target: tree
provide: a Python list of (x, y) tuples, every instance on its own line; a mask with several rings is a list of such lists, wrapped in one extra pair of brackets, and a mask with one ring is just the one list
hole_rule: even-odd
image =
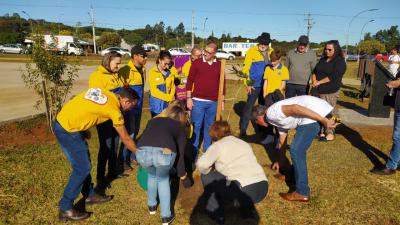
[(124, 37), (124, 39), (128, 44), (133, 45), (140, 45), (140, 46), (144, 44), (144, 41), (142, 37), (134, 32), (131, 32), (131, 33)]
[(398, 29), (398, 26), (392, 26), (387, 30), (381, 30), (377, 32), (374, 36), (374, 38), (382, 43), (386, 46), (386, 51), (388, 52), (400, 42), (400, 33)]
[(185, 28), (182, 22), (175, 28), (175, 29), (174, 31), (177, 36), (182, 37), (184, 36), (185, 32)]
[(24, 37), (22, 33), (1, 32), (0, 35), (0, 44), (15, 43), (22, 43), (24, 41)]
[(364, 52), (371, 55), (372, 54), (376, 54), (381, 53), (385, 51), (385, 45), (380, 42), (380, 41), (372, 39), (373, 40), (367, 40), (363, 41), (359, 44), (359, 48), (360, 52)]
[(67, 60), (65, 56), (61, 56), (45, 50), (44, 45), (44, 39), (41, 33), (37, 33), (33, 37), (34, 44), (33, 46), (31, 58), (34, 65), (30, 62), (25, 65), (26, 69), (22, 74), (22, 78), (26, 86), (33, 89), (40, 97), (35, 106), (36, 108), (40, 108), (41, 103), (44, 102), (46, 106), (46, 113), (49, 126), (51, 128), (51, 122), (55, 119), (57, 114), (66, 100), (67, 95), (72, 91), (73, 82), (77, 77), (78, 66), (77, 62), (73, 64), (67, 64)]
[(68, 30), (61, 30), (59, 33), (59, 35), (63, 35), (70, 36), (72, 35), (72, 31)]
[(100, 37), (97, 41), (97, 44), (103, 48), (106, 48), (115, 46), (119, 46), (121, 43), (121, 38), (119, 34), (114, 32), (103, 32)]
[(90, 33), (81, 33), (83, 34), (79, 34), (78, 37), (78, 38), (83, 40), (86, 41), (91, 41), (92, 39), (92, 34)]

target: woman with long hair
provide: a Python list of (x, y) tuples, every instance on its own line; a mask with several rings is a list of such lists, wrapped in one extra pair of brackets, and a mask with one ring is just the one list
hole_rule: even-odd
[[(96, 126), (99, 140), (99, 148), (96, 181), (97, 179), (97, 184), (95, 188), (96, 193), (105, 196), (105, 191), (111, 181), (119, 176), (117, 157), (119, 138), (111, 120), (108, 120)], [(122, 56), (117, 52), (113, 51), (104, 55), (101, 65), (92, 73), (89, 79), (89, 88), (98, 88), (105, 89), (114, 93), (118, 93), (124, 85), (123, 79), (118, 75), (119, 67), (121, 63)], [(106, 176), (106, 166), (109, 169)]]
[(157, 59), (156, 64), (153, 68), (150, 69), (149, 74), (149, 88), (150, 86), (149, 96), (150, 110), (152, 117), (154, 117), (162, 112), (167, 107), (169, 102), (170, 102), (174, 99), (175, 91), (174, 77), (170, 70), (171, 62), (172, 64), (172, 59), (171, 54), (167, 51), (161, 51)]
[[(342, 50), (337, 40), (331, 40), (326, 43), (324, 48), (324, 52), (321, 58), (317, 64), (314, 70), (314, 74), (312, 76), (312, 95), (318, 97), (327, 101), (334, 108), (333, 115), (337, 115), (336, 108), (337, 100), (339, 96), (339, 92), (342, 85), (342, 80), (343, 76), (346, 71), (346, 64)], [(320, 141), (334, 141), (334, 130), (328, 129), (322, 129), (320, 135)]]
[(168, 225), (173, 221), (175, 216), (171, 213), (170, 206), (171, 197), (169, 177), (170, 171), (173, 166), (175, 161), (177, 161), (177, 176), (183, 180), (186, 178), (184, 154), (186, 145), (187, 135), (185, 127), (188, 118), (185, 110), (178, 106), (175, 106), (168, 110), (167, 117), (157, 117), (152, 119), (148, 122), (147, 126), (138, 142), (138, 150), (136, 156), (138, 163), (147, 171), (148, 175), (147, 185), (148, 191), (148, 208), (150, 214), (155, 214), (157, 206), (157, 193), (159, 198), (161, 211), (161, 217), (163, 225)]

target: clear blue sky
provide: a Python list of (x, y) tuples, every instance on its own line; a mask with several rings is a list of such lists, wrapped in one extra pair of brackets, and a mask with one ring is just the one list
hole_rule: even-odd
[[(213, 30), (215, 36), (219, 36), (223, 33), (229, 33), (234, 36), (239, 35), (246, 37), (255, 38), (262, 32), (269, 32), (274, 39), (290, 41), (297, 39), (299, 35), (306, 34), (306, 14), (310, 13), (313, 23), (310, 34), (310, 41), (319, 42), (334, 39), (338, 39), (343, 46), (346, 41), (347, 28), (352, 17), (361, 11), (376, 8), (380, 10), (360, 14), (351, 25), (349, 35), (349, 43), (354, 44), (359, 41), (361, 30), (364, 24), (372, 18), (376, 21), (366, 25), (363, 33), (368, 32), (374, 33), (381, 29), (387, 29), (392, 25), (400, 25), (400, 9), (399, 0), (388, 0), (384, 1), (370, 0), (333, 0), (329, 1), (313, 0), (301, 0), (291, 1), (287, 0), (273, 1), (259, 0), (255, 1), (221, 0), (204, 0), (200, 1), (188, 0), (184, 1), (180, 0), (159, 1), (151, 0), (144, 1), (124, 0), (94, 0), (90, 1), (80, 0), (37, 0), (33, 1), (13, 0), (0, 0), (0, 15), (17, 12), (23, 17), (28, 17), (20, 12), (25, 10), (33, 19), (44, 19), (48, 21), (59, 22), (74, 26), (78, 21), (85, 25), (89, 25), (90, 19), (88, 13), (92, 3), (95, 13), (95, 19), (98, 26), (119, 29), (129, 29), (142, 28), (147, 24), (153, 25), (160, 21), (175, 28), (182, 21), (187, 31), (191, 30), (192, 9), (195, 13), (195, 32), (197, 36), (209, 36)], [(209, 18), (206, 20), (204, 35), (203, 29), (205, 18)]]

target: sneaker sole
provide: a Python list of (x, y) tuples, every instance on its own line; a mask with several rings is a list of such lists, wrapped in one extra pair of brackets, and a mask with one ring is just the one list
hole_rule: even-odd
[(155, 215), (156, 213), (156, 211), (149, 211), (150, 216), (151, 215)]
[(175, 217), (173, 217), (173, 219), (171, 221), (167, 222), (163, 222), (162, 225), (170, 225), (175, 219)]

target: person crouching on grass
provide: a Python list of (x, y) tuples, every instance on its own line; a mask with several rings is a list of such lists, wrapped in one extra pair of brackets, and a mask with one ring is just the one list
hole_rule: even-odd
[(89, 128), (110, 120), (111, 120), (113, 125), (121, 140), (130, 151), (135, 152), (136, 146), (124, 126), (124, 121), (121, 111), (130, 111), (137, 103), (138, 96), (136, 92), (128, 88), (123, 88), (118, 95), (104, 89), (96, 88), (90, 88), (76, 96), (65, 105), (58, 114), (55, 121), (53, 121), (53, 130), (62, 150), (72, 166), (72, 171), (67, 185), (64, 190), (63, 196), (59, 203), (59, 217), (60, 221), (79, 221), (87, 218), (91, 215), (85, 211), (80, 211), (74, 208), (74, 201), (78, 196), (81, 191), (86, 204), (90, 204), (103, 203), (112, 200), (112, 196), (101, 195), (95, 192), (92, 186), (90, 173), (91, 169), (91, 164), (88, 146), (85, 140)]
[(184, 154), (187, 138), (187, 134), (185, 126), (187, 121), (187, 115), (185, 110), (178, 106), (170, 108), (167, 117), (157, 117), (150, 120), (141, 137), (138, 142), (138, 150), (136, 156), (138, 162), (148, 173), (148, 208), (151, 215), (156, 214), (157, 204), (157, 193), (159, 198), (160, 203), (162, 224), (167, 225), (171, 223), (175, 217), (170, 208), (171, 197), (169, 177), (171, 168), (172, 168), (177, 157), (177, 175), (181, 180), (185, 180), (186, 176)]
[(229, 125), (227, 121), (215, 121), (208, 132), (213, 142), (209, 149), (197, 160), (197, 167), (201, 173), (201, 178), (204, 189), (204, 193), (206, 204), (206, 211), (209, 217), (220, 224), (224, 224), (224, 209), (225, 201), (237, 201), (240, 206), (240, 215), (244, 218), (249, 218), (257, 216), (254, 205), (264, 199), (268, 191), (268, 181), (262, 168), (256, 158), (250, 145), (242, 140), (233, 136)]
[(307, 151), (311, 145), (313, 140), (318, 134), (321, 124), (328, 129), (332, 129), (336, 127), (336, 122), (332, 119), (325, 118), (332, 112), (333, 107), (324, 100), (311, 96), (298, 96), (276, 102), (269, 107), (262, 105), (253, 106), (252, 120), (259, 125), (266, 127), (273, 125), (279, 128), (279, 140), (277, 147), (280, 151), (280, 160), (273, 163), (272, 168), (277, 171), (282, 164), (286, 147), (288, 130), (292, 129), (296, 129), (296, 133), (290, 146), (291, 160), (293, 165), (296, 190), (290, 193), (279, 193), (284, 200), (292, 201), (309, 202), (310, 190), (308, 183), (307, 166), (306, 157)]

